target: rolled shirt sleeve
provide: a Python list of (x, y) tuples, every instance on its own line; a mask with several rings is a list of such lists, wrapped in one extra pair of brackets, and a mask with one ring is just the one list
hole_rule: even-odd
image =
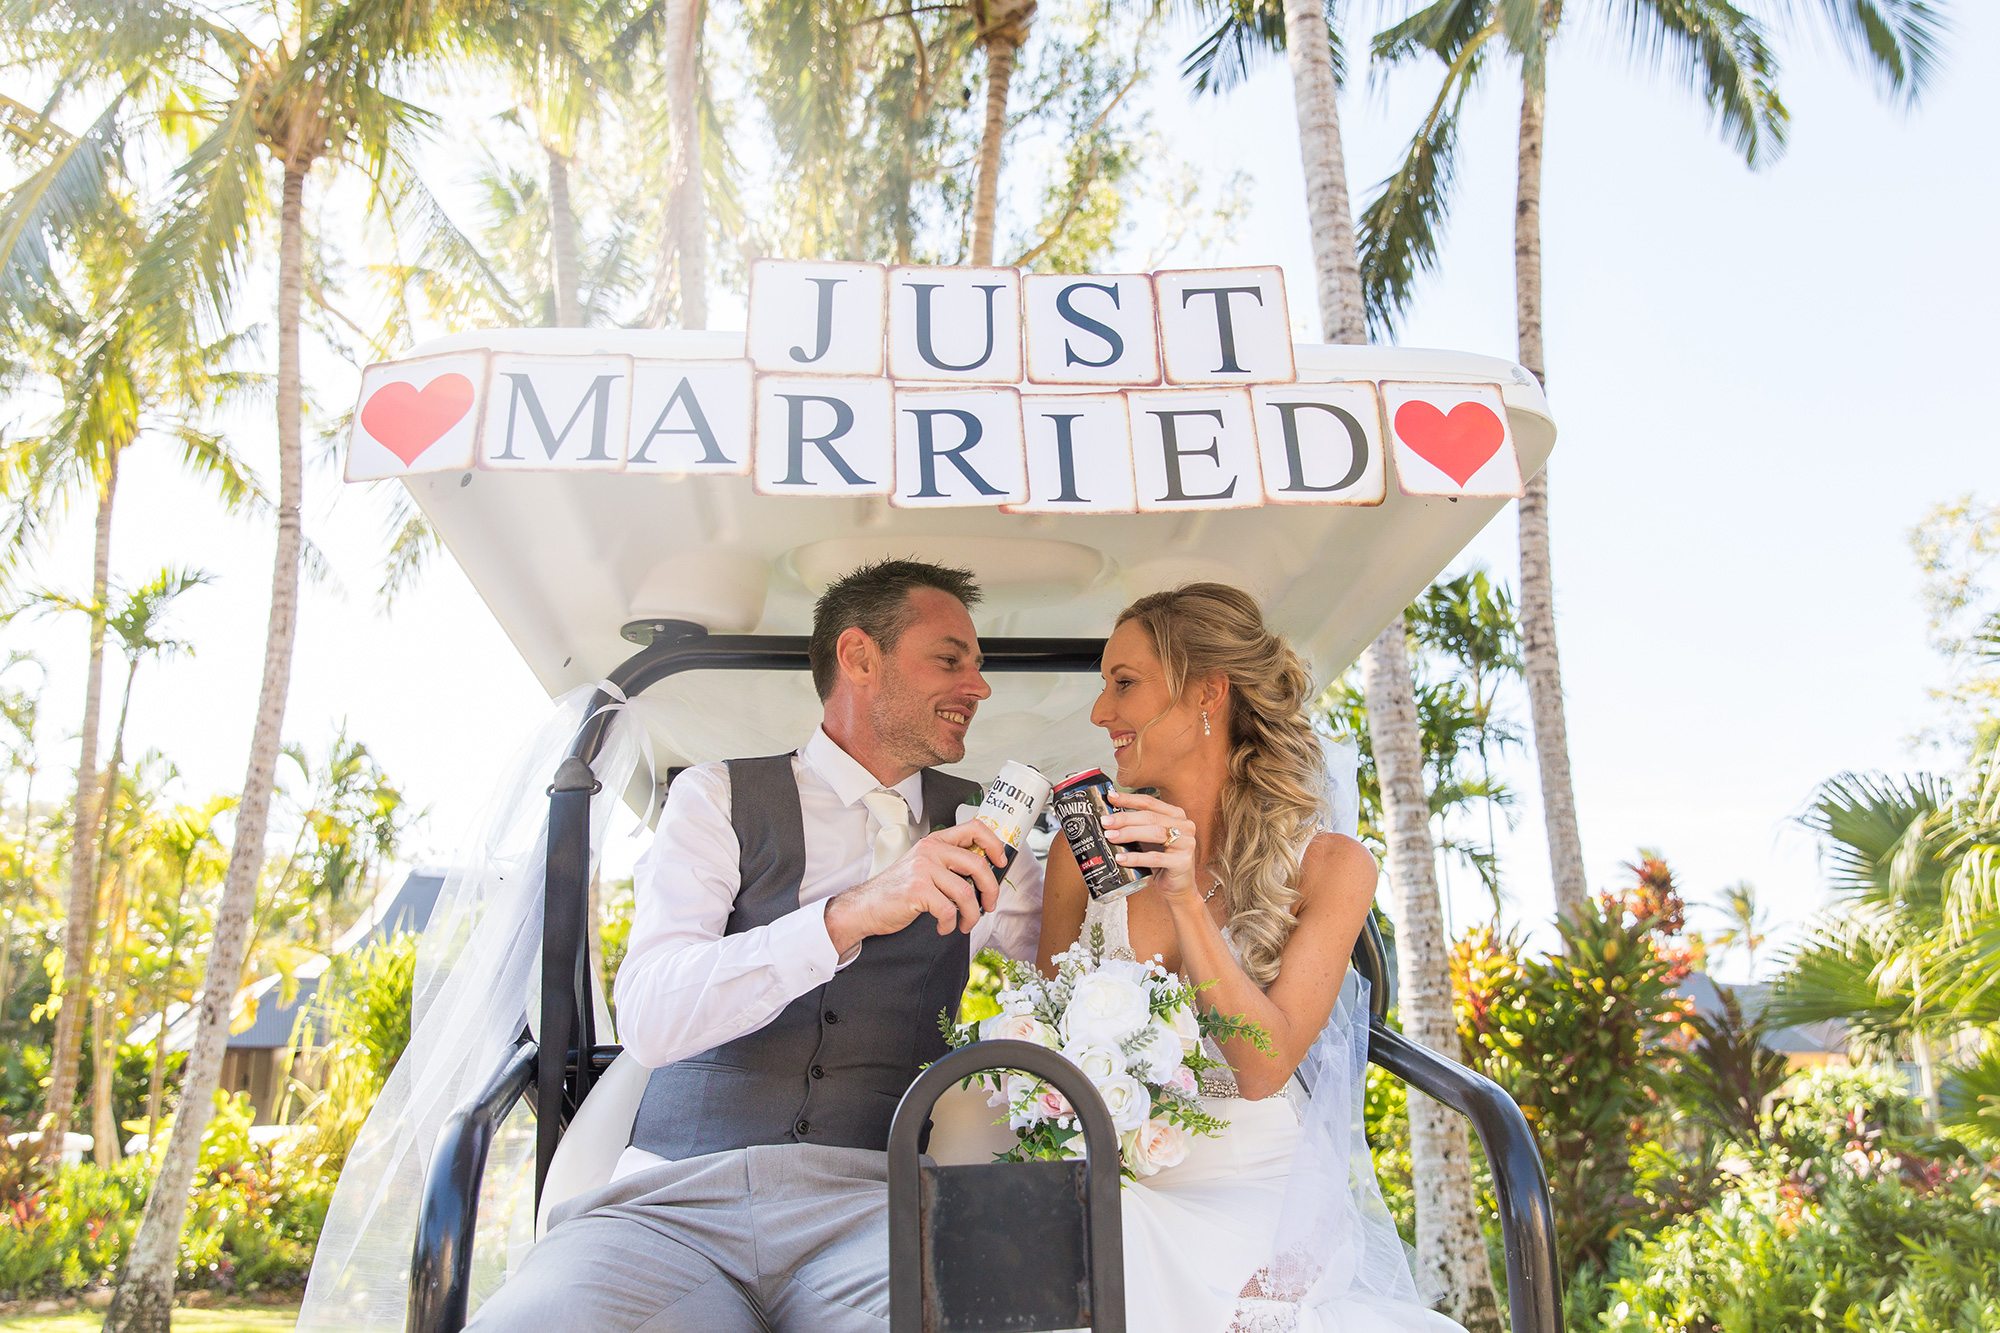
[(795, 998), (829, 981), (840, 964), (824, 923), (826, 900), (815, 901), (765, 926), (724, 934), (739, 887), (739, 850), (730, 815), (730, 783), (726, 764), (697, 765), (680, 774), (670, 789), (654, 841), (634, 868), (634, 917), (628, 952), (614, 983), (619, 1028), (626, 1049), (643, 1065), (659, 1068), (762, 1027)]

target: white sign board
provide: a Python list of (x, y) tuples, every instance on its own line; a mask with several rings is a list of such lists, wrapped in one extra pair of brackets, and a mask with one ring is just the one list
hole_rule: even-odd
[(1168, 512), (1281, 504), (1381, 505), (1392, 469), (1405, 495), (1494, 498), (1521, 494), (1520, 467), (1499, 384), (1297, 380), (1282, 271), (1274, 267), (1105, 275), (1024, 275), (1012, 268), (951, 268), (757, 260), (751, 270), (745, 358), (671, 359), (619, 354), (468, 350), (367, 367), (345, 464), (350, 482), (446, 471), (592, 471), (666, 477), (748, 475), (758, 495), (879, 496), (900, 508), (991, 506), (1022, 513)]

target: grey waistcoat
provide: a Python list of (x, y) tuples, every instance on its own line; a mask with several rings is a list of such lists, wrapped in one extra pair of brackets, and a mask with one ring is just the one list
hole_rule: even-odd
[[(634, 1124), (630, 1144), (671, 1161), (749, 1146), (800, 1142), (884, 1151), (897, 1102), (924, 1065), (942, 1056), (947, 1048), (938, 1026), (940, 1011), (955, 1011), (967, 980), (970, 956), (964, 934), (938, 935), (935, 919), (925, 914), (896, 935), (867, 938), (857, 959), (822, 986), (795, 999), (761, 1029), (653, 1071)], [(733, 825), (739, 844), (740, 887), (724, 934), (764, 926), (797, 909), (806, 859), (803, 818), (790, 755), (729, 761)], [(923, 821), (949, 821), (957, 805), (975, 799), (977, 785), (930, 769), (922, 772)]]

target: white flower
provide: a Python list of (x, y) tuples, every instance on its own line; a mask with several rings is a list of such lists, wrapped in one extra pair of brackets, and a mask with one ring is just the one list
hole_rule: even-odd
[(1024, 990), (1001, 990), (995, 997), (1003, 1015), (1010, 1016), (1024, 1016), (1033, 1014), (1035, 1005), (1035, 996)]
[(1031, 1014), (1004, 1014), (982, 1020), (978, 1027), (980, 1040), (1020, 1040), (1055, 1049), (1057, 1042), (1054, 1032)]
[(1180, 1037), (1170, 1022), (1157, 1016), (1145, 1031), (1138, 1045), (1132, 1049), (1129, 1058), (1133, 1072), (1139, 1074), (1148, 1082), (1157, 1084), (1166, 1082), (1182, 1064), (1184, 1053)]
[(1149, 978), (1147, 968), (1137, 961), (1126, 959), (1107, 959), (1097, 967), (1096, 975), (1113, 977), (1139, 985), (1145, 985)]
[(1142, 1177), (1179, 1165), (1186, 1159), (1190, 1146), (1190, 1137), (1180, 1125), (1165, 1120), (1149, 1119), (1133, 1133), (1124, 1151), (1125, 1163)]
[(1078, 1067), (1093, 1084), (1100, 1086), (1108, 1080), (1123, 1075), (1125, 1071), (1124, 1057), (1117, 1047), (1073, 1043), (1063, 1048), (1062, 1054)]
[(1179, 1040), (1185, 1053), (1191, 1053), (1199, 1048), (1201, 1040), (1199, 1024), (1192, 1005), (1176, 1008), (1168, 1018), (1168, 1023)]
[(1145, 987), (1135, 982), (1100, 969), (1077, 981), (1062, 1019), (1062, 1034), (1065, 1044), (1118, 1045), (1150, 1021), (1150, 1003)]
[(1142, 1083), (1129, 1075), (1120, 1075), (1096, 1085), (1116, 1129), (1121, 1132), (1138, 1128), (1147, 1120), (1151, 1107), (1151, 1095)]
[(1039, 1097), (1041, 1086), (1037, 1080), (1025, 1075), (1009, 1074), (1005, 1080), (1004, 1091), (1009, 1114), (1009, 1127), (1016, 1131), (1036, 1128), (1047, 1118), (1043, 1112)]

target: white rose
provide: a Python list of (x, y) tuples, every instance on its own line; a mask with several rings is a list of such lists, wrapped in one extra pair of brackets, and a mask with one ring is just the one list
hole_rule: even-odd
[(1125, 1070), (1124, 1058), (1118, 1047), (1072, 1043), (1062, 1049), (1062, 1054), (1078, 1067), (1093, 1084), (1100, 1085), (1112, 1078), (1122, 1076)]
[(1050, 1048), (1057, 1046), (1054, 1032), (1031, 1014), (1003, 1014), (980, 1021), (979, 1030), (980, 1040), (1020, 1040)]
[(1150, 1119), (1133, 1133), (1131, 1144), (1125, 1151), (1125, 1160), (1139, 1176), (1149, 1176), (1158, 1171), (1180, 1165), (1187, 1157), (1190, 1146), (1190, 1137), (1182, 1127), (1169, 1121)]
[(1184, 1053), (1181, 1040), (1171, 1024), (1164, 1019), (1156, 1017), (1145, 1031), (1141, 1040), (1128, 1057), (1132, 1071), (1149, 1083), (1165, 1083), (1182, 1064)]
[(1144, 986), (1147, 982), (1149, 974), (1145, 966), (1137, 961), (1126, 959), (1108, 959), (1099, 965), (1094, 974), (1101, 976), (1107, 976)]
[(1129, 1075), (1122, 1074), (1097, 1085), (1097, 1089), (1104, 1102), (1116, 1129), (1121, 1132), (1135, 1129), (1146, 1122), (1151, 1110), (1151, 1095), (1142, 1083)]
[(1185, 1053), (1191, 1053), (1199, 1048), (1201, 1039), (1199, 1024), (1192, 1006), (1185, 1006), (1174, 1009), (1167, 1021), (1179, 1040)]
[(1139, 1178), (1146, 1178), (1158, 1170), (1145, 1161), (1139, 1150), (1138, 1143), (1139, 1130), (1135, 1129), (1122, 1134), (1119, 1139), (1120, 1154), (1123, 1165)]
[(1118, 1045), (1150, 1021), (1150, 1004), (1145, 988), (1140, 984), (1101, 970), (1083, 977), (1077, 982), (1062, 1020), (1062, 1034), (1065, 1044)]

